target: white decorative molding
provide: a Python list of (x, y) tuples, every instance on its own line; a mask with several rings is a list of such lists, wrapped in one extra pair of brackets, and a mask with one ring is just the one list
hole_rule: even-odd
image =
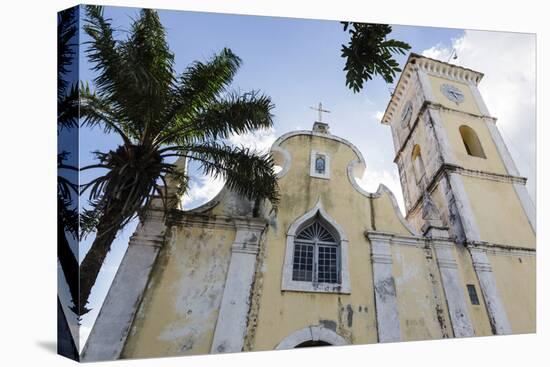
[(474, 268), (478, 278), (494, 335), (495, 334), (501, 335), (506, 334), (511, 334), (512, 330), (507, 317), (506, 311), (499, 295), (491, 265), (487, 256), (487, 252), (480, 248), (468, 246), (468, 249), (471, 255)]
[(362, 162), (364, 162), (363, 156), (357, 147), (347, 140), (340, 137), (328, 134), (322, 133), (317, 132), (309, 130), (299, 130), (282, 134), (273, 144), (271, 149), (272, 151), (274, 147), (282, 149), (281, 144), (285, 141), (293, 137), (302, 135), (305, 136), (313, 136), (335, 141), (339, 142), (347, 146), (359, 157)]
[(371, 257), (373, 269), (373, 275), (378, 339), (379, 342), (393, 342), (401, 340), (400, 324), (397, 303), (396, 289), (392, 271), (392, 258), (390, 245), (391, 237), (385, 234), (376, 232), (367, 232), (367, 236), (371, 244)]
[(232, 248), (231, 257), (219, 312), (210, 353), (217, 353), (238, 352), (242, 351), (247, 327), (247, 318), (250, 307), (250, 298), (259, 248), (261, 235), (266, 226), (265, 221), (256, 219), (235, 220), (236, 236)]
[(349, 344), (347, 340), (332, 330), (320, 325), (310, 326), (299, 330), (293, 333), (281, 341), (275, 348), (277, 350), (291, 349), (305, 342), (312, 341), (321, 341), (329, 344), (335, 346), (345, 345)]
[(149, 211), (144, 221), (138, 227), (130, 239), (128, 247), (102, 306), (82, 353), (82, 361), (95, 361), (114, 360), (119, 358), (124, 346), (136, 313), (139, 307), (154, 264), (164, 240), (165, 226), (163, 212)]
[(455, 65), (438, 60), (414, 54), (412, 55), (418, 68), (431, 75), (432, 75), (467, 84), (477, 85), (483, 77), (482, 73), (456, 65)]
[(284, 177), (289, 170), (291, 166), (292, 162), (292, 158), (289, 152), (285, 149), (279, 146), (273, 145), (270, 151), (275, 163), (279, 163), (282, 168), (276, 175), (278, 179)]
[(454, 256), (453, 250), (448, 241), (442, 241), (435, 239), (432, 242), (434, 246), (438, 265), (441, 277), (451, 321), (453, 332), (455, 337), (469, 337), (475, 335), (473, 326), (469, 316), (467, 303), (464, 290), (464, 283), (460, 275), (455, 257)]
[(532, 248), (527, 248), (521, 245), (514, 245), (506, 244), (492, 243), (484, 241), (478, 241), (476, 242), (471, 242), (465, 245), (470, 247), (479, 249), (485, 252), (497, 255), (522, 256), (536, 256), (536, 249)]
[[(324, 179), (330, 179), (330, 156), (325, 152), (321, 152), (316, 150), (312, 150), (310, 156), (310, 176), (312, 177)], [(316, 160), (318, 155), (323, 156), (325, 162), (324, 173), (318, 173), (316, 170)]]
[[(349, 262), (348, 253), (349, 241), (342, 227), (324, 210), (320, 197), (315, 206), (309, 211), (294, 221), (287, 232), (287, 236), (281, 288), (284, 291), (318, 292), (325, 293), (338, 293), (347, 294), (351, 293), (351, 287), (349, 271)], [(330, 283), (323, 283), (307, 281), (297, 281), (292, 279), (293, 267), (294, 245), (294, 240), (299, 231), (315, 219), (317, 215), (331, 227), (335, 230), (338, 237), (340, 252), (340, 279), (342, 281), (338, 284)]]
[(419, 235), (415, 236), (407, 236), (394, 233), (379, 231), (368, 231), (364, 234), (370, 239), (373, 239), (383, 241), (383, 242), (388, 241), (390, 245), (397, 245), (410, 246), (420, 248), (424, 248), (426, 245), (426, 238)]
[(416, 71), (425, 99), (426, 100), (432, 102), (436, 102), (436, 100), (430, 81), (429, 81), (427, 73), (423, 70), (417, 67)]

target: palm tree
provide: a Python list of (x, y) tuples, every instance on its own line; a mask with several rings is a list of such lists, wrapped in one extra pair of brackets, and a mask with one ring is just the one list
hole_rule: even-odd
[(114, 132), (121, 138), (121, 144), (115, 150), (95, 153), (98, 163), (82, 169), (100, 168), (108, 170), (82, 187), (82, 192), (88, 190), (92, 209), (85, 212), (83, 224), (87, 228), (91, 222), (96, 233), (93, 244), (80, 265), (80, 316), (88, 311), (85, 306), (100, 269), (118, 231), (137, 215), (142, 215), (154, 197), (160, 197), (166, 205), (166, 180), (170, 179), (178, 184), (180, 194), (187, 190), (188, 176), (169, 161), (180, 158), (197, 161), (204, 173), (225, 179), (228, 188), (250, 199), (267, 200), (276, 208), (278, 200), (278, 188), (270, 155), (257, 153), (246, 148), (227, 145), (224, 140), (230, 136), (272, 126), (272, 104), (270, 98), (256, 91), (240, 94), (227, 90), (242, 61), (229, 49), (224, 49), (206, 62), (193, 62), (181, 75), (176, 75), (173, 68), (174, 57), (167, 45), (164, 29), (155, 10), (144, 9), (133, 23), (127, 39), (121, 41), (114, 38), (110, 20), (104, 18), (102, 6), (87, 6), (84, 30), (91, 39), (87, 55), (97, 74), (94, 92), (86, 85), (81, 87), (81, 111), (84, 124), (91, 127), (100, 125), (107, 133)]
[[(70, 239), (76, 241), (78, 237), (78, 214), (74, 199), (78, 194), (77, 173), (77, 167), (65, 163), (71, 152), (61, 151), (58, 155), (57, 199), (58, 203), (57, 246), (58, 259), (74, 305), (78, 303), (78, 261), (69, 244)], [(58, 67), (57, 74), (58, 82), (57, 95), (58, 107), (57, 122), (59, 135), (64, 130), (68, 131), (78, 126), (78, 83), (72, 84), (69, 76), (70, 68), (73, 63), (77, 45), (75, 41), (77, 33), (76, 20), (76, 14), (77, 8), (73, 7), (58, 13)], [(66, 315), (58, 295), (57, 305), (58, 309), (58, 353), (73, 359), (78, 360), (78, 351), (69, 327), (71, 318)], [(72, 307), (74, 313), (78, 307)]]

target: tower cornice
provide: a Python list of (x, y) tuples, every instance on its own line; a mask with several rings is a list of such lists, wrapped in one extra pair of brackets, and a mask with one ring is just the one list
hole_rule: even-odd
[(401, 104), (406, 93), (407, 88), (410, 83), (413, 76), (416, 71), (421, 71), (431, 75), (437, 76), (464, 83), (477, 86), (485, 74), (467, 68), (426, 57), (415, 53), (411, 53), (406, 63), (400, 76), (394, 91), (384, 113), (381, 123), (386, 125), (391, 123)]

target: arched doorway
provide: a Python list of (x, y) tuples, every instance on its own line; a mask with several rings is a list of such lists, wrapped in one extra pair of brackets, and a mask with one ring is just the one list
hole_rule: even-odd
[(276, 347), (277, 350), (309, 347), (337, 345), (345, 345), (349, 344), (346, 339), (345, 339), (334, 331), (325, 327), (320, 325), (310, 326), (299, 330), (284, 338)]
[(313, 347), (326, 346), (330, 346), (333, 345), (324, 341), (319, 340), (317, 341), (310, 340), (301, 343), (295, 346), (294, 348), (302, 348)]

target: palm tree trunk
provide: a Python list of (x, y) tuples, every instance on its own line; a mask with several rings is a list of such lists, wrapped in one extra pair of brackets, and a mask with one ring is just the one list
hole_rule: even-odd
[(80, 278), (79, 309), (79, 315), (83, 315), (89, 311), (86, 307), (91, 290), (96, 280), (101, 268), (115, 238), (117, 233), (121, 227), (123, 219), (119, 210), (118, 205), (112, 205), (110, 209), (103, 214), (97, 226), (97, 230), (96, 237), (90, 249), (86, 255), (80, 266)]

